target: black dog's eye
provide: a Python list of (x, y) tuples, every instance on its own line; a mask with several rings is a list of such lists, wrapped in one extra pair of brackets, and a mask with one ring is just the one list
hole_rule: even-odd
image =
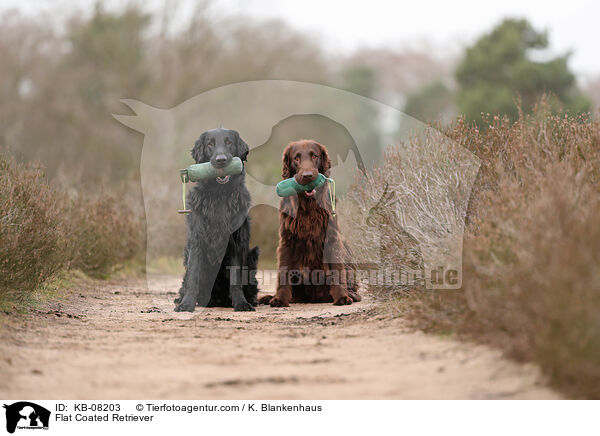
[(225, 144), (229, 145), (233, 142), (228, 138), (226, 138), (225, 140)]

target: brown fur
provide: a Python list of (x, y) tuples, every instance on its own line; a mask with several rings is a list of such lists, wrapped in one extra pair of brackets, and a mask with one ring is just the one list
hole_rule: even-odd
[[(261, 302), (275, 307), (288, 306), (290, 302), (314, 303), (331, 302), (336, 305), (346, 305), (361, 299), (358, 294), (355, 279), (347, 277), (347, 271), (353, 267), (345, 262), (348, 248), (338, 228), (337, 219), (332, 213), (327, 183), (316, 189), (313, 197), (309, 197), (303, 193), (282, 199), (280, 205), (279, 245), (277, 250), (279, 279), (277, 292), (274, 297), (269, 296), (261, 298)], [(294, 176), (298, 182), (305, 184), (315, 179), (319, 173), (329, 176), (331, 165), (327, 150), (323, 145), (311, 140), (301, 140), (289, 143), (283, 154), (283, 180)], [(288, 284), (286, 278), (289, 270), (300, 270), (307, 281), (311, 281), (311, 273), (315, 270), (321, 270), (328, 274), (334, 273), (340, 279), (334, 284)], [(324, 259), (325, 247), (330, 254)]]

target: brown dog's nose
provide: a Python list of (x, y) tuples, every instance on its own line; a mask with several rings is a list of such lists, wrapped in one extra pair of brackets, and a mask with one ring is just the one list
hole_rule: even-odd
[(313, 173), (310, 171), (306, 171), (308, 172), (304, 172), (301, 174), (302, 178), (302, 182), (307, 183), (311, 181), (313, 177)]

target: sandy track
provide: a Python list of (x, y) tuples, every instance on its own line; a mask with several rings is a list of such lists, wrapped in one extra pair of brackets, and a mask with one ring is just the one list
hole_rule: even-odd
[(172, 301), (180, 279), (165, 277), (152, 280), (148, 289), (145, 281), (116, 282), (73, 293), (64, 304), (51, 306), (24, 316), (4, 316), (0, 348), (0, 397), (14, 399), (112, 399), (157, 398), (185, 399), (375, 399), (450, 398), (471, 399), (498, 398), (558, 398), (558, 394), (540, 384), (537, 369), (531, 365), (518, 365), (501, 357), (500, 351), (406, 330), (401, 320), (376, 314), (368, 300), (351, 306), (337, 307), (328, 304), (297, 305), (287, 308), (260, 307), (255, 313), (236, 313), (229, 309), (205, 309), (190, 313), (174, 313)]

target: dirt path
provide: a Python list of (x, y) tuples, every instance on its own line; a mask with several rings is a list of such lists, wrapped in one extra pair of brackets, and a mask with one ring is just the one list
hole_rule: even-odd
[(151, 281), (149, 290), (144, 281), (113, 283), (75, 293), (64, 303), (24, 316), (5, 316), (0, 353), (0, 398), (84, 399), (183, 398), (226, 399), (380, 399), (443, 398), (479, 399), (490, 398), (558, 398), (557, 394), (540, 384), (535, 367), (517, 365), (502, 358), (498, 351), (407, 330), (401, 320), (376, 315), (369, 300), (343, 308), (327, 304), (301, 305), (278, 309), (263, 306), (253, 313), (235, 313), (230, 309), (199, 310), (194, 313), (174, 313), (172, 301), (179, 284), (178, 278), (167, 277)]

